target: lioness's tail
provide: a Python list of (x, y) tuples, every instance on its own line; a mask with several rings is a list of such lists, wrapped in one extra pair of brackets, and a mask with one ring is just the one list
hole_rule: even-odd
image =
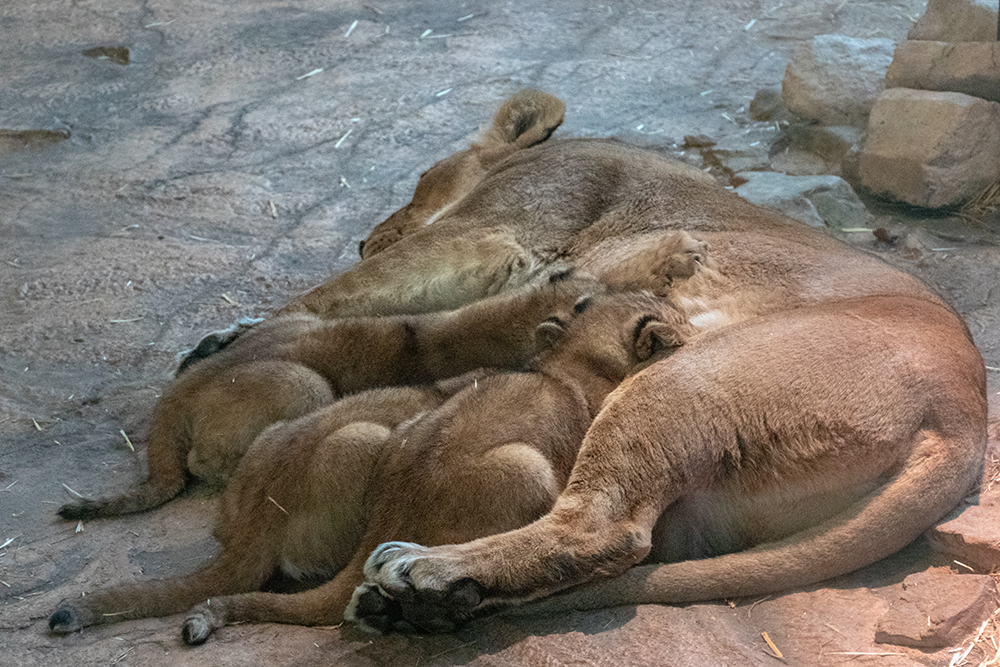
[(148, 479), (138, 486), (118, 496), (90, 499), (83, 498), (61, 506), (58, 511), (59, 516), (67, 520), (84, 520), (113, 517), (145, 511), (163, 504), (178, 495), (186, 484), (187, 467), (186, 460), (191, 444), (185, 425), (188, 420), (178, 419), (178, 409), (168, 394), (158, 404), (150, 424), (147, 449)]
[(985, 429), (958, 442), (926, 431), (902, 471), (887, 483), (837, 515), (809, 529), (777, 542), (762, 544), (750, 550), (707, 559), (632, 568), (623, 576), (508, 611), (517, 615), (549, 614), (561, 611), (641, 604), (668, 604), (765, 595), (812, 584), (859, 569), (901, 549), (961, 502), (980, 475), (986, 438)]

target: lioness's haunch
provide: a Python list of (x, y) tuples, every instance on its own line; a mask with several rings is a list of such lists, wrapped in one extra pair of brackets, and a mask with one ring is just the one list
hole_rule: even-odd
[[(216, 535), (223, 546), (220, 555), (202, 569), (185, 577), (99, 591), (62, 603), (49, 622), (55, 632), (68, 632), (88, 625), (177, 612), (203, 601), (186, 619), (183, 634), (187, 643), (202, 643), (212, 630), (231, 622), (254, 621), (318, 624), (339, 622), (354, 591), (364, 580), (363, 566), (373, 548), (387, 539), (416, 539), (435, 544), (463, 541), (524, 526), (548, 511), (566, 481), (584, 434), (606, 396), (636, 367), (681, 345), (694, 331), (666, 301), (642, 294), (608, 294), (578, 303), (571, 323), (555, 317), (537, 325), (541, 353), (529, 372), (467, 375), (432, 387), (379, 389), (357, 394), (307, 416), (269, 428), (253, 443), (224, 493)], [(254, 593), (279, 568), (292, 576), (340, 574), (323, 587), (297, 595)], [(411, 420), (392, 434), (387, 427)]]
[(156, 406), (147, 435), (148, 480), (123, 496), (94, 500), (77, 500), (59, 508), (60, 517), (73, 520), (113, 516), (152, 508), (169, 500), (183, 490), (187, 473), (219, 484), (227, 479), (254, 438), (271, 423), (307, 414), (339, 397), (374, 387), (426, 383), (482, 367), (518, 369), (533, 355), (535, 325), (553, 315), (569, 312), (578, 298), (601, 288), (591, 280), (555, 274), (541, 285), (529, 286), (448, 312), (420, 315), (328, 321), (309, 315), (294, 314), (272, 318), (250, 328), (217, 353), (190, 366), (169, 385)]

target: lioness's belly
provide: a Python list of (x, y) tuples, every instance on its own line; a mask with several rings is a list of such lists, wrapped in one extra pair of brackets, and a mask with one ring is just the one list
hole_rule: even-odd
[(753, 491), (724, 487), (694, 492), (673, 503), (660, 517), (653, 534), (653, 548), (646, 562), (670, 562), (711, 557), (744, 550), (765, 542), (775, 541), (814, 526), (840, 512), (885, 482), (880, 476), (873, 476), (859, 481), (839, 480), (835, 482), (817, 480), (811, 483), (792, 484), (787, 480), (780, 480), (771, 486)]

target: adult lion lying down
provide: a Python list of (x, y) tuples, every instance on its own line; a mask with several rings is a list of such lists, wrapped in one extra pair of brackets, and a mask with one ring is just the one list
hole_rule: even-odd
[(709, 245), (721, 279), (666, 285), (662, 291), (696, 332), (676, 353), (639, 372), (610, 394), (585, 437), (567, 484), (549, 513), (526, 527), (460, 544), (428, 548), (405, 542), (378, 546), (363, 568), (369, 583), (355, 594), (350, 613), (366, 626), (444, 630), (477, 615), (577, 588), (532, 607), (546, 609), (690, 601), (769, 593), (805, 585), (860, 568), (903, 547), (955, 506), (978, 479), (986, 440), (985, 374), (982, 360), (960, 316), (922, 282), (816, 230), (728, 193), (701, 172), (646, 150), (603, 140), (544, 140), (561, 119), (562, 103), (543, 93), (527, 91), (504, 103), (484, 141), (435, 165), (422, 179), (407, 212), (386, 220), (363, 247), (364, 261), (290, 303), (280, 316), (302, 313), (323, 318), (411, 314), (454, 308), (528, 283), (553, 266), (568, 263), (608, 281), (633, 282), (638, 258), (672, 230), (686, 230)]
[[(857, 569), (900, 549), (953, 508), (978, 480), (986, 438), (985, 374), (982, 360), (961, 317), (922, 282), (824, 234), (727, 192), (696, 171), (648, 151), (608, 140), (550, 140), (514, 153), (482, 175), (468, 193), (442, 204), (430, 221), (290, 304), (288, 308), (330, 316), (433, 308), (481, 297), (542, 265), (562, 258), (602, 276), (646, 243), (649, 233), (682, 228), (708, 243), (723, 280), (693, 299), (675, 298), (689, 321), (704, 332), (669, 358), (639, 373), (610, 395), (584, 441), (568, 485), (550, 513), (528, 527), (463, 544), (432, 548), (390, 542), (375, 551), (365, 567), (372, 591), (357, 594), (355, 618), (381, 628), (399, 621), (436, 631), (493, 610), (611, 577), (618, 577), (548, 603), (547, 608), (686, 601), (764, 594), (804, 585)], [(455, 173), (476, 162), (476, 145), (441, 164)]]

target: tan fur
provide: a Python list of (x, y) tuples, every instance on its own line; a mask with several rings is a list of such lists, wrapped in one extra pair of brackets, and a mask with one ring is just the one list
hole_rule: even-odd
[[(325, 316), (435, 308), (482, 297), (526, 280), (553, 261), (565, 261), (610, 278), (624, 259), (641, 253), (660, 231), (682, 228), (709, 244), (719, 279), (671, 290), (671, 297), (694, 327), (708, 334), (662, 364), (654, 364), (615, 393), (587, 436), (570, 485), (551, 513), (528, 528), (454, 547), (384, 546), (369, 561), (370, 582), (393, 597), (384, 611), (370, 605), (361, 619), (384, 627), (400, 621), (437, 630), (485, 612), (603, 577), (629, 573), (557, 606), (677, 601), (773, 592), (853, 570), (900, 548), (954, 506), (975, 481), (985, 445), (986, 408), (983, 363), (959, 315), (920, 281), (777, 212), (757, 207), (715, 185), (706, 175), (654, 153), (610, 140), (552, 140), (516, 153), (485, 174), (475, 188), (422, 229), (290, 303), (286, 312), (312, 312)], [(729, 556), (628, 570), (650, 552), (669, 561), (730, 552)], [(785, 404), (769, 398), (776, 389), (793, 389)]]
[[(845, 573), (899, 550), (955, 506), (978, 479), (985, 439), (984, 375), (980, 358), (960, 320), (944, 307), (911, 297), (868, 297), (818, 305), (759, 318), (696, 339), (672, 356), (635, 375), (612, 394), (586, 436), (568, 485), (549, 514), (523, 529), (454, 546), (431, 548), (401, 542), (379, 546), (365, 566), (369, 589), (388, 593), (365, 592), (368, 614), (358, 614), (362, 622), (382, 628), (404, 623), (429, 630), (446, 630), (471, 617), (601, 578), (619, 578), (539, 605), (538, 612), (655, 602), (672, 603), (767, 594)], [(674, 564), (633, 566), (642, 562)]]
[[(459, 545), (431, 547), (396, 542), (380, 546), (364, 566), (368, 582), (351, 609), (367, 625), (443, 630), (474, 616), (603, 578), (618, 577), (551, 602), (546, 609), (693, 600), (773, 593), (856, 569), (900, 548), (954, 507), (977, 479), (986, 440), (985, 374), (981, 358), (959, 316), (920, 281), (779, 213), (755, 206), (716, 186), (705, 174), (651, 152), (610, 140), (552, 140), (515, 152), (488, 170), (466, 194), (448, 195), (431, 225), (424, 226), (290, 303), (283, 313), (310, 313), (323, 317), (402, 314), (453, 308), (529, 282), (564, 261), (613, 281), (622, 262), (641, 255), (664, 231), (684, 229), (710, 245), (717, 278), (670, 286), (670, 299), (701, 334), (667, 359), (651, 364), (611, 394), (585, 438), (567, 486), (549, 513), (525, 528)], [(680, 562), (631, 567), (647, 558)]]
[[(541, 353), (531, 372), (468, 375), (424, 388), (389, 388), (360, 393), (299, 419), (269, 427), (251, 446), (225, 493), (215, 535), (223, 546), (219, 556), (199, 571), (178, 579), (99, 591), (61, 604), (50, 622), (56, 632), (68, 632), (87, 625), (179, 612), (202, 600), (185, 622), (184, 636), (187, 643), (202, 643), (213, 629), (232, 622), (253, 621), (318, 624), (339, 622), (355, 588), (364, 581), (363, 565), (372, 549), (388, 539), (417, 539), (434, 544), (464, 541), (524, 526), (547, 512), (564, 486), (583, 437), (604, 399), (638, 364), (677, 348), (694, 332), (666, 302), (651, 295), (612, 294), (594, 297), (567, 328), (555, 317), (539, 325), (539, 333), (554, 347)], [(329, 584), (298, 595), (254, 593), (278, 569), (292, 576), (337, 576)]]
[(570, 312), (579, 296), (599, 290), (599, 286), (590, 279), (560, 278), (556, 280), (487, 299), (448, 313), (330, 321), (303, 314), (279, 316), (252, 327), (219, 352), (192, 365), (172, 382), (155, 408), (147, 437), (148, 480), (128, 494), (108, 499), (80, 500), (64, 505), (58, 512), (63, 518), (77, 520), (143, 511), (167, 501), (183, 489), (187, 473), (221, 485), (229, 477), (253, 440), (270, 424), (308, 414), (340, 397), (375, 387), (427, 383), (482, 367), (519, 369), (534, 353), (534, 327), (551, 315)]
[(563, 121), (565, 108), (561, 101), (543, 92), (529, 89), (520, 92), (505, 102), (497, 112), (490, 128), (481, 139), (468, 149), (437, 163), (421, 175), (413, 200), (377, 226), (359, 246), (359, 253), (363, 259), (375, 255), (404, 237), (431, 223), (453, 203), (468, 194), (490, 169), (515, 152), (545, 141)]

